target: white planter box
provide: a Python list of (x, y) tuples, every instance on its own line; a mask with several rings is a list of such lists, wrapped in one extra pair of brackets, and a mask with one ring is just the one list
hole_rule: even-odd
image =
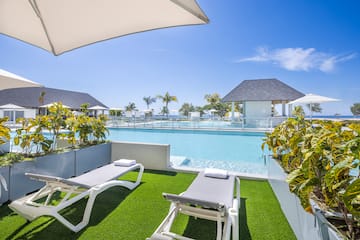
[[(300, 201), (296, 195), (290, 192), (288, 184), (286, 181), (287, 174), (283, 170), (279, 164), (272, 158), (268, 162), (268, 171), (269, 175), (268, 179), (271, 186), (280, 204), (282, 210), (294, 232), (298, 240), (322, 240), (321, 232), (318, 224), (315, 225), (315, 216), (305, 211), (301, 205)], [(331, 240), (339, 240), (344, 238), (337, 235), (337, 233), (330, 228), (328, 228), (329, 238)]]
[(93, 169), (97, 168), (110, 163), (111, 161), (111, 143), (103, 143), (105, 144), (101, 144), (88, 147), (76, 150), (75, 153), (75, 175), (77, 176), (82, 174)]
[(35, 191), (44, 186), (43, 182), (36, 181), (31, 179), (25, 175), (26, 172), (33, 173), (55, 176), (66, 178), (68, 178), (75, 175), (75, 155), (73, 150), (68, 152), (46, 155), (47, 156), (38, 157), (31, 161), (27, 161), (16, 163), (10, 167), (10, 192), (9, 199), (14, 200), (34, 191)]
[[(10, 171), (8, 166), (3, 166), (5, 167), (0, 167), (0, 174), (4, 179), (8, 190), (9, 188), (9, 179)], [(0, 206), (4, 203), (8, 201), (9, 199), (9, 191), (6, 191), (0, 180), (0, 191), (1, 195), (0, 200)]]

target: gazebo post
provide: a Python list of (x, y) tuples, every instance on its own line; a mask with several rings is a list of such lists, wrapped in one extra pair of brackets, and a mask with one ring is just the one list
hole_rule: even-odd
[(288, 117), (291, 117), (292, 115), (292, 104), (288, 104)]
[(282, 101), (282, 116), (286, 116), (285, 102), (286, 101)]
[(232, 102), (231, 107), (232, 107), (231, 112), (231, 121), (234, 122), (234, 116), (235, 106), (235, 102)]

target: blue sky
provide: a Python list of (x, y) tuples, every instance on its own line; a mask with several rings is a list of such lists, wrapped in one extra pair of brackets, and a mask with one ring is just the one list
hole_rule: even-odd
[[(219, 1), (197, 0), (211, 22), (205, 25), (170, 28), (131, 35), (95, 44), (66, 53), (56, 57), (45, 51), (11, 38), (0, 35), (0, 68), (40, 83), (48, 87), (87, 92), (110, 107), (123, 107), (130, 102), (135, 102), (138, 109), (145, 109), (144, 96), (154, 96), (167, 92), (178, 97), (179, 102), (170, 104), (169, 109), (178, 109), (185, 101), (197, 105), (205, 105), (204, 94), (217, 92), (223, 97), (243, 80), (263, 78), (276, 78), (304, 93), (313, 93), (341, 99), (341, 102), (322, 104), (324, 114), (351, 114), (350, 107), (354, 102), (360, 102), (360, 30), (360, 1), (310, 0), (296, 1), (274, 0), (235, 0)], [(161, 104), (159, 101), (152, 106), (155, 110), (160, 110)]]

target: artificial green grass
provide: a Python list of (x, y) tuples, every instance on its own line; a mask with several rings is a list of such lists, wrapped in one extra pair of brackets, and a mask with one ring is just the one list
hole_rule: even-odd
[[(42, 217), (28, 224), (25, 219), (12, 212), (6, 205), (0, 207), (0, 239), (123, 239), (140, 240), (150, 236), (167, 214), (170, 203), (162, 198), (162, 192), (175, 193), (181, 193), (189, 186), (195, 177), (193, 174), (146, 171), (143, 176), (141, 185), (132, 191), (119, 187), (112, 188), (99, 195), (95, 202), (89, 225), (79, 233), (74, 233), (57, 221), (49, 217)], [(259, 181), (241, 180), (240, 235), (240, 239), (296, 239), (280, 209), (279, 205), (267, 181)], [(181, 234), (198, 239), (210, 240), (216, 238), (216, 226), (214, 222), (182, 216), (174, 223), (174, 231)], [(79, 221), (86, 202), (80, 201), (62, 212), (69, 219), (73, 221)], [(129, 173), (123, 179), (136, 180), (136, 173)]]

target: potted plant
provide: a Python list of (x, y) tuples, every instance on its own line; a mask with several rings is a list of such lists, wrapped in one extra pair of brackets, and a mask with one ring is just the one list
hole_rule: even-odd
[[(49, 115), (45, 116), (38, 116), (34, 119), (18, 119), (18, 123), (21, 123), (21, 128), (16, 130), (16, 135), (14, 138), (14, 144), (19, 146), (21, 155), (25, 157), (24, 161), (10, 166), (10, 182), (11, 186), (10, 195), (11, 200), (15, 199), (29, 192), (34, 191), (44, 184), (28, 179), (24, 174), (26, 172), (31, 172), (62, 177), (66, 178), (77, 175), (105, 164), (109, 163), (111, 159), (111, 144), (94, 145), (104, 142), (107, 130), (105, 126), (106, 118), (102, 116), (97, 119), (91, 118), (85, 114), (79, 116), (75, 116), (59, 102), (49, 108)], [(71, 142), (71, 148), (63, 149), (56, 149), (58, 138), (66, 138), (68, 142)], [(48, 130), (50, 134), (45, 136), (44, 130)], [(79, 141), (76, 140), (76, 136), (79, 136)], [(75, 144), (79, 142), (81, 147)]]
[[(8, 166), (4, 165), (8, 162), (8, 159), (5, 159), (3, 155), (0, 159), (0, 205), (8, 200), (8, 194), (4, 192), (7, 192), (7, 184), (9, 180), (9, 171)], [(0, 146), (1, 146), (8, 143), (10, 139), (10, 129), (6, 126), (3, 124), (8, 121), (7, 117), (3, 118), (0, 118)]]
[(328, 226), (336, 225), (338, 234), (340, 230), (344, 238), (357, 239), (360, 235), (360, 220), (359, 216), (360, 196), (359, 166), (360, 132), (360, 125), (357, 123), (350, 124), (341, 122), (329, 121), (316, 121), (308, 122), (303, 119), (302, 114), (298, 111), (294, 119), (290, 119), (276, 128), (273, 133), (268, 134), (264, 142), (263, 147), (267, 144), (268, 148), (273, 151), (275, 157), (281, 154), (281, 159), (280, 164), (288, 174), (287, 180), (291, 192), (295, 193), (299, 197), (301, 204), (305, 210), (310, 212), (316, 209), (321, 209), (321, 214), (328, 218)]

